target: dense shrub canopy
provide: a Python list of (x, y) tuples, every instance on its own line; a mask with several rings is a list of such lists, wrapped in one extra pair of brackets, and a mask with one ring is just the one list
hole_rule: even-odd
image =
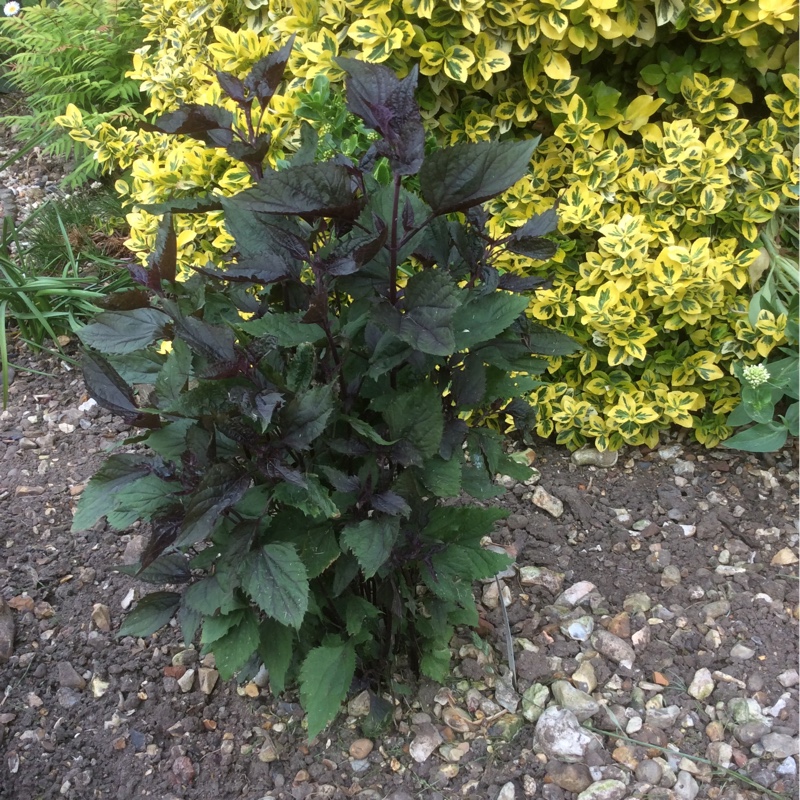
[[(180, 101), (215, 103), (221, 98), (213, 70), (241, 72), (296, 34), (289, 70), (295, 78), (261, 123), (274, 137), (269, 157), (274, 164), (297, 145), (297, 92), (319, 74), (338, 82), (343, 75), (332, 59), (341, 54), (384, 63), (403, 74), (418, 63), (421, 74), (421, 102), (429, 130), (447, 142), (543, 135), (528, 176), (490, 204), (490, 231), (495, 237), (559, 202), (560, 231), (569, 238), (555, 263), (545, 264), (509, 254), (502, 265), (513, 272), (555, 272), (555, 285), (532, 300), (532, 316), (576, 338), (586, 348), (580, 357), (551, 360), (552, 383), (538, 390), (539, 432), (574, 448), (591, 439), (601, 447), (657, 442), (658, 430), (674, 423), (691, 429), (698, 440), (712, 446), (730, 433), (725, 419), (740, 397), (732, 363), (761, 360), (785, 340), (786, 316), (764, 310), (752, 322), (746, 313), (764, 224), (797, 200), (797, 4), (789, 2), (570, 0), (540, 4), (499, 0), (371, 0), (354, 3), (173, 0), (143, 4), (148, 43), (136, 53), (132, 75), (149, 94), (152, 111), (172, 110)], [(60, 120), (106, 164), (131, 168), (131, 179), (118, 185), (133, 201), (131, 247), (144, 256), (152, 247), (159, 217), (141, 206), (200, 191), (233, 194), (249, 184), (250, 176), (221, 150), (122, 127), (85, 125), (78, 109), (72, 106)], [(177, 236), (183, 267), (221, 261), (232, 242), (218, 213), (186, 217)]]

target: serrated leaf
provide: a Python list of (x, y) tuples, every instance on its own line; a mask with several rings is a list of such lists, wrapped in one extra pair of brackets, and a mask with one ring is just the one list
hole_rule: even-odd
[(390, 435), (395, 439), (404, 439), (411, 443), (424, 457), (430, 457), (437, 452), (441, 441), (444, 427), (441, 396), (436, 387), (423, 384), (409, 391), (395, 395), (391, 400), (384, 413), (384, 417), (389, 427)]
[(457, 350), (471, 349), (481, 343), (491, 340), (508, 328), (511, 324), (523, 314), (529, 303), (529, 299), (502, 292), (496, 292), (477, 298), (459, 308), (454, 315), (453, 324)]
[(168, 316), (159, 310), (151, 308), (139, 308), (129, 311), (107, 311), (100, 314), (89, 324), (79, 330), (78, 335), (83, 343), (104, 353), (115, 354), (126, 354), (147, 347), (157, 340), (164, 337), (164, 329), (170, 320)]
[(231, 328), (209, 324), (202, 320), (192, 316), (185, 316), (180, 313), (174, 313), (173, 317), (176, 336), (184, 340), (194, 352), (199, 354), (213, 363), (229, 363), (235, 361), (235, 335)]
[(344, 615), (347, 633), (351, 636), (355, 636), (359, 634), (364, 626), (365, 621), (372, 619), (376, 619), (380, 614), (380, 610), (364, 598), (357, 595), (347, 595), (344, 599)]
[(247, 609), (242, 612), (242, 617), (238, 624), (230, 629), (228, 633), (214, 642), (212, 649), (214, 653), (217, 668), (223, 680), (229, 680), (238, 670), (243, 667), (257, 649), (260, 641), (258, 621), (252, 610)]
[(326, 426), (334, 407), (332, 388), (328, 385), (315, 387), (295, 398), (283, 409), (280, 416), (284, 443), (288, 447), (304, 450), (309, 448), (312, 441), (322, 433)]
[(365, 520), (355, 525), (346, 526), (342, 532), (341, 539), (343, 546), (350, 550), (356, 557), (366, 578), (371, 578), (386, 561), (390, 556), (399, 532), (399, 518), (386, 516)]
[(349, 641), (341, 644), (317, 647), (310, 652), (304, 661), (300, 673), (300, 693), (302, 705), (308, 711), (308, 734), (309, 740), (316, 736), (337, 714), (348, 692), (355, 670), (355, 646)]
[[(157, 558), (145, 568), (137, 572), (135, 566), (132, 574), (140, 580), (155, 584), (174, 584), (187, 582), (191, 576), (186, 556), (180, 553), (173, 553)], [(126, 571), (120, 567), (121, 572)]]
[(422, 481), (426, 488), (436, 496), (441, 498), (456, 497), (461, 493), (461, 459), (455, 458), (445, 460), (435, 455), (433, 458), (426, 460), (422, 473)]
[(299, 628), (303, 621), (308, 605), (309, 586), (306, 570), (293, 545), (273, 542), (247, 555), (241, 569), (241, 584), (264, 613), (283, 624)]
[(392, 516), (399, 516), (408, 517), (411, 513), (411, 508), (405, 499), (395, 492), (391, 491), (386, 491), (373, 495), (370, 502), (373, 509), (382, 513), (388, 514)]
[(408, 280), (405, 292), (405, 310), (400, 323), (399, 338), (421, 352), (441, 356), (451, 355), (455, 348), (455, 340), (453, 332), (453, 318), (462, 301), (463, 291), (457, 287), (451, 277), (444, 270), (426, 270), (415, 274)]
[(166, 460), (179, 461), (181, 457), (187, 448), (187, 433), (195, 424), (195, 420), (188, 418), (182, 418), (166, 424), (162, 428), (152, 431), (146, 440), (148, 446)]
[(370, 127), (380, 132), (383, 140), (376, 144), (377, 154), (388, 157), (394, 175), (412, 175), (418, 172), (423, 161), (425, 136), (419, 107), (414, 96), (418, 78), (418, 69), (415, 64), (402, 81), (384, 65), (347, 58), (336, 58), (337, 65), (349, 74), (345, 82), (347, 107)]
[(480, 356), (473, 354), (465, 359), (462, 369), (454, 370), (452, 374), (452, 391), (456, 404), (463, 409), (475, 406), (481, 403), (486, 393), (486, 368)]
[[(185, 590), (184, 597), (184, 602), (187, 607), (206, 616), (211, 616), (217, 613), (227, 614), (234, 610), (238, 604), (231, 589), (222, 587), (216, 576), (210, 576), (194, 583)], [(194, 562), (190, 565), (194, 568)]]
[(255, 186), (236, 195), (235, 203), (242, 208), (258, 213), (338, 217), (353, 217), (357, 215), (359, 205), (351, 188), (349, 173), (345, 167), (330, 162), (288, 167), (278, 172), (270, 171)]
[(448, 507), (440, 506), (432, 510), (428, 523), (422, 532), (424, 536), (431, 539), (448, 542), (471, 543), (477, 545), (484, 536), (488, 535), (493, 531), (496, 522), (507, 517), (509, 512), (501, 508), (457, 507)]
[(486, 201), (506, 190), (525, 175), (538, 139), (523, 141), (462, 143), (435, 151), (426, 157), (420, 171), (420, 186), (423, 198), (437, 215), (463, 210)]
[(451, 544), (447, 549), (432, 556), (431, 561), (439, 576), (450, 576), (459, 578), (466, 581), (472, 581), (492, 577), (508, 567), (512, 561), (509, 556), (477, 547), (469, 547), (458, 544)]
[(277, 346), (290, 348), (310, 342), (317, 342), (326, 337), (324, 331), (318, 324), (303, 322), (303, 315), (299, 313), (269, 313), (257, 319), (247, 321), (240, 326), (243, 331), (249, 335), (260, 338), (268, 338), (274, 340)]
[(211, 467), (190, 499), (187, 508), (186, 513), (176, 545), (182, 547), (197, 543), (208, 536), (219, 521), (221, 514), (241, 499), (251, 482), (249, 476), (244, 476), (227, 464), (216, 464)]
[(118, 633), (118, 637), (130, 636), (139, 637), (147, 637), (168, 623), (178, 609), (181, 597), (179, 593), (169, 592), (156, 592), (145, 596), (138, 602), (136, 607), (126, 617)]
[(293, 645), (295, 635), (291, 628), (285, 626), (273, 620), (267, 619), (262, 621), (259, 627), (260, 637), (258, 653), (269, 672), (270, 684), (273, 695), (278, 696), (284, 691), (287, 673), (292, 660), (294, 649)]
[(342, 416), (351, 426), (356, 432), (373, 442), (385, 446), (390, 446), (398, 440), (388, 440), (384, 438), (369, 424), (355, 417)]
[(244, 86), (251, 94), (257, 98), (262, 109), (266, 108), (269, 104), (271, 99), (279, 87), (284, 75), (285, 69), (293, 47), (296, 36), (292, 35), (288, 41), (278, 50), (264, 57), (255, 63), (244, 80)]
[(149, 520), (160, 510), (174, 504), (176, 490), (180, 490), (180, 484), (168, 482), (153, 474), (144, 476), (133, 482), (118, 488), (115, 493), (107, 498), (110, 509), (106, 515), (109, 526), (117, 530), (124, 530), (138, 520)]
[(200, 643), (206, 645), (215, 642), (224, 636), (236, 625), (242, 620), (243, 614), (242, 609), (238, 609), (228, 614), (218, 614), (211, 616), (206, 616), (203, 620), (203, 624)]
[(160, 421), (156, 415), (141, 413), (137, 406), (132, 390), (106, 359), (97, 354), (86, 351), (83, 356), (82, 367), (84, 382), (91, 397), (102, 407), (120, 416), (129, 424), (141, 427), (159, 427)]
[(155, 384), (155, 391), (160, 401), (174, 401), (179, 397), (190, 377), (192, 355), (187, 345), (181, 339), (176, 339), (164, 365), (159, 374)]
[(112, 500), (115, 493), (125, 486), (148, 474), (152, 468), (152, 459), (135, 454), (119, 454), (109, 457), (91, 479), (81, 495), (76, 513), (72, 521), (71, 532), (76, 533), (89, 529), (103, 516), (113, 509)]
[(163, 114), (154, 122), (155, 129), (165, 133), (189, 135), (211, 146), (226, 146), (232, 139), (231, 128), (233, 124), (233, 116), (231, 112), (221, 107), (209, 105), (195, 104), (184, 104), (174, 111)]

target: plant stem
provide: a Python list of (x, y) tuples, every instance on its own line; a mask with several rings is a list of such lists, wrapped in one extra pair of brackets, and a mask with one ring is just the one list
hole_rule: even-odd
[(401, 184), (401, 176), (395, 174), (394, 179), (394, 194), (393, 198), (390, 246), (389, 292), (389, 300), (392, 305), (396, 305), (397, 299), (397, 288), (398, 254), (399, 250), (398, 241), (398, 222), (399, 204)]

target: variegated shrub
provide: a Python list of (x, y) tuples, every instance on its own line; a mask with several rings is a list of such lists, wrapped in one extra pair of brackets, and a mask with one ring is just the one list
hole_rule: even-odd
[[(422, 74), (420, 100), (429, 129), (446, 142), (543, 135), (527, 176), (490, 205), (492, 236), (511, 230), (558, 201), (561, 233), (567, 236), (556, 263), (543, 264), (508, 254), (503, 267), (520, 273), (556, 273), (552, 289), (535, 295), (530, 315), (578, 339), (586, 348), (580, 357), (551, 361), (552, 382), (538, 391), (538, 431), (574, 448), (592, 439), (601, 447), (657, 442), (659, 430), (674, 424), (690, 428), (697, 440), (712, 446), (731, 433), (725, 421), (740, 395), (732, 364), (760, 361), (784, 340), (785, 316), (767, 311), (750, 323), (747, 304), (758, 271), (761, 230), (778, 210), (797, 203), (798, 154), (797, 4), (780, 0), (735, 1), (685, 0), (364, 0), (266, 0), (172, 0), (144, 4), (149, 43), (136, 53), (133, 74), (149, 93), (152, 111), (172, 110), (180, 101), (220, 102), (214, 69), (243, 73), (255, 60), (296, 35), (289, 89), (260, 123), (274, 135), (268, 157), (274, 165), (296, 146), (298, 93), (321, 74), (336, 83), (342, 76), (333, 59), (340, 54), (383, 63), (402, 73), (417, 63)], [(142, 206), (200, 190), (233, 195), (250, 179), (223, 151), (130, 128), (86, 128), (77, 109), (71, 107), (60, 120), (105, 163), (130, 169), (130, 178), (117, 184), (131, 199), (131, 249), (143, 255), (152, 249), (158, 216)], [(183, 268), (221, 260), (232, 242), (218, 214), (183, 216), (177, 242)]]

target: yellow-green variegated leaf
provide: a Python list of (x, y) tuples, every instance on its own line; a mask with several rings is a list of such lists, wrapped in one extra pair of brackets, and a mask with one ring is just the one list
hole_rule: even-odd
[(475, 57), (471, 51), (460, 45), (455, 45), (445, 50), (443, 69), (445, 74), (453, 80), (465, 84), (469, 76), (469, 70), (475, 62)]
[(511, 63), (509, 55), (495, 46), (495, 42), (492, 37), (485, 33), (480, 33), (476, 38), (473, 46), (473, 50), (476, 61), (474, 66), (485, 80), (489, 80), (493, 74), (507, 70)]

